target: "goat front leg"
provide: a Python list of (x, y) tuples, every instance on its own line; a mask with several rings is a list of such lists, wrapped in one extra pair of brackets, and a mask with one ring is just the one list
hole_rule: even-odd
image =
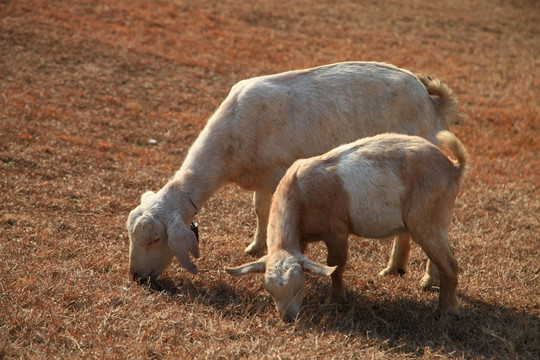
[(345, 236), (339, 239), (333, 239), (329, 241), (324, 240), (328, 249), (327, 266), (338, 266), (331, 276), (332, 282), (332, 289), (327, 302), (330, 303), (337, 303), (345, 301), (345, 288), (343, 278), (343, 274), (348, 254), (348, 237)]
[(272, 192), (263, 190), (254, 192), (253, 202), (254, 202), (255, 211), (257, 218), (257, 226), (253, 242), (245, 249), (245, 254), (256, 255), (262, 255), (266, 249), (266, 241), (268, 221), (271, 202), (272, 196)]

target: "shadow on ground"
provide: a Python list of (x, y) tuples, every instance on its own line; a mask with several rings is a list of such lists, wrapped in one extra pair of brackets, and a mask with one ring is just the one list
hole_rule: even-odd
[[(430, 302), (422, 303), (406, 299), (388, 300), (374, 300), (357, 291), (348, 291), (346, 304), (325, 304), (325, 293), (312, 293), (308, 290), (301, 313), (294, 326), (302, 331), (323, 333), (338, 332), (351, 337), (360, 336), (376, 341), (386, 353), (397, 353), (421, 356), (427, 351), (432, 354), (442, 353), (448, 356), (456, 355), (468, 358), (506, 358), (537, 359), (540, 352), (540, 319), (535, 315), (486, 303), (463, 294), (458, 294), (460, 305), (460, 319), (448, 329), (440, 326), (433, 313), (434, 304)], [(147, 285), (150, 291), (158, 291), (178, 300), (179, 304), (195, 302), (215, 309), (228, 317), (260, 316), (268, 311), (274, 311), (272, 300), (266, 293), (243, 290), (239, 292), (227, 284), (222, 283), (206, 286), (183, 279), (178, 284), (169, 278), (164, 278)], [(318, 288), (326, 285), (314, 284)]]

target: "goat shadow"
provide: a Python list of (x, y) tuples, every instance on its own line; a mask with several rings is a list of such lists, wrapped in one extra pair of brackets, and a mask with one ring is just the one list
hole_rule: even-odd
[(249, 316), (254, 316), (272, 305), (271, 298), (262, 292), (255, 292), (247, 290), (238, 291), (234, 289), (229, 285), (221, 282), (210, 284), (206, 284), (199, 279), (193, 281), (188, 278), (177, 278), (173, 279), (165, 277), (161, 277), (156, 281), (146, 283), (148, 290), (152, 292), (158, 292), (168, 296), (182, 304), (189, 303), (198, 303), (204, 306), (213, 308), (228, 317)]
[[(433, 313), (434, 303), (413, 301), (409, 299), (386, 299), (380, 300), (367, 297), (357, 290), (348, 290), (346, 295), (347, 299), (344, 304), (325, 304), (326, 294), (329, 290), (328, 284), (316, 278), (311, 278), (317, 291), (308, 291), (298, 318), (294, 324), (297, 328), (311, 332), (316, 331), (321, 333), (336, 332), (345, 334), (350, 338), (359, 336), (376, 341), (385, 353), (422, 356), (427, 349), (431, 353), (441, 353), (451, 357), (456, 355), (468, 358), (505, 358), (538, 359), (540, 352), (540, 318), (536, 315), (487, 303), (458, 292), (458, 299), (460, 306), (460, 319), (449, 328), (440, 326)], [(211, 307), (228, 317), (260, 316), (263, 312), (274, 311), (273, 301), (265, 291), (254, 292), (246, 289), (237, 290), (222, 282), (206, 285), (186, 279), (162, 278), (148, 286), (150, 291), (157, 291), (169, 296), (181, 303), (196, 302), (204, 306)]]

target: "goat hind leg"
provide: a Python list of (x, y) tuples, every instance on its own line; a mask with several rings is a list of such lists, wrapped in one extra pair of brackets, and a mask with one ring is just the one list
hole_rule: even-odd
[[(405, 232), (395, 237), (391, 256), (387, 267), (379, 273), (380, 276), (397, 275), (404, 275), (406, 272), (410, 249), (410, 234)], [(424, 290), (427, 290), (439, 285), (439, 277), (436, 265), (428, 259), (428, 264), (427, 262), (425, 273), (421, 281), (421, 285)]]
[(441, 317), (441, 322), (447, 325), (451, 323), (457, 318), (459, 313), (456, 294), (458, 281), (458, 264), (450, 248), (448, 240), (447, 233), (442, 236), (435, 236), (428, 239), (416, 238), (415, 239), (426, 253), (432, 263), (437, 267), (440, 281), (440, 290), (437, 311)]
[(439, 274), (437, 268), (437, 267), (428, 257), (428, 262), (426, 266), (426, 270), (424, 275), (421, 281), (421, 285), (424, 290), (429, 290), (439, 285), (440, 280), (439, 279)]
[(386, 268), (379, 273), (380, 276), (395, 275), (404, 275), (406, 272), (407, 265), (410, 249), (410, 235), (407, 231), (399, 234), (395, 237), (392, 251), (390, 259)]

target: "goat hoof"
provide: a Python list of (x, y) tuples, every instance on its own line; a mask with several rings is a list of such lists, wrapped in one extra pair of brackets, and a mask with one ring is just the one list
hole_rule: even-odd
[(333, 294), (333, 293), (329, 295), (325, 302), (326, 305), (335, 304), (341, 304), (345, 302), (345, 295), (343, 294)]
[(448, 327), (451, 327), (459, 321), (459, 314), (449, 314), (451, 313), (447, 314), (444, 321), (444, 325)]
[(389, 267), (386, 268), (379, 273), (379, 276), (393, 276), (397, 275), (402, 276), (406, 273), (406, 270), (389, 266)]
[(263, 255), (266, 249), (266, 246), (262, 245), (262, 246), (259, 244), (255, 242), (252, 242), (244, 251), (245, 254), (250, 255)]
[(435, 278), (427, 275), (425, 275), (422, 279), (420, 283), (423, 290), (427, 291), (431, 290), (435, 290), (436, 286), (437, 288), (439, 284), (438, 279)]
[(438, 312), (439, 318), (439, 325), (445, 328), (449, 328), (459, 321), (459, 314), (449, 313), (447, 313), (443, 316), (439, 315), (442, 313)]
[(389, 267), (387, 267), (379, 273), (379, 276), (387, 276), (394, 275), (396, 270)]

